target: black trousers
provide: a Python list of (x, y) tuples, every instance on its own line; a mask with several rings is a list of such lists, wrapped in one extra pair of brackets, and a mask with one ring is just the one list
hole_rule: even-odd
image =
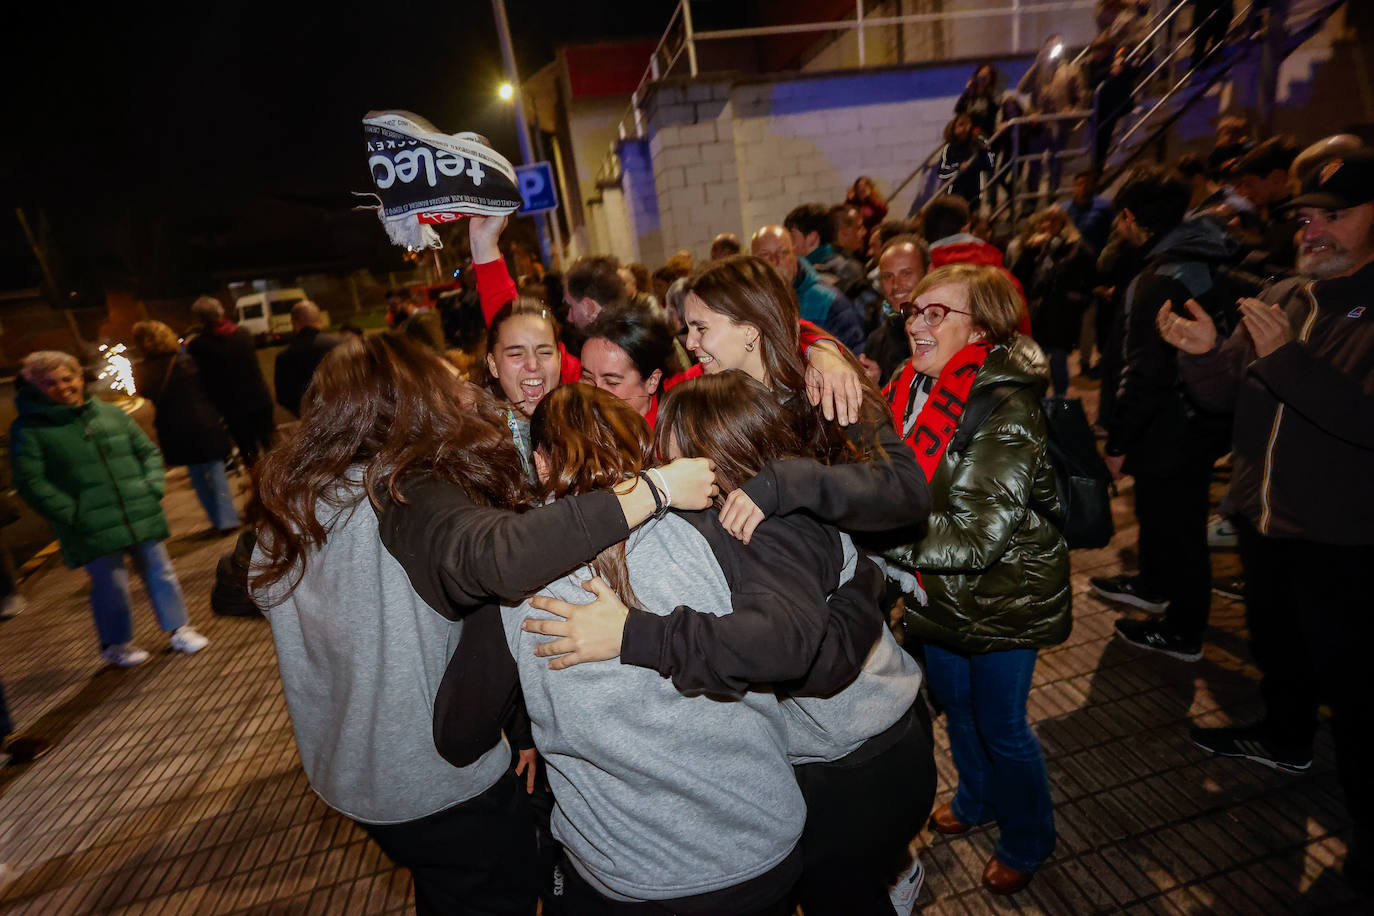
[(417, 913), (421, 916), (492, 916), (496, 914), (531, 916), (535, 913), (538, 888), (534, 821), (523, 791), (523, 783), (509, 771), (487, 791), (463, 803), (421, 819), (394, 825), (358, 823), (396, 864), (410, 869), (414, 882)]
[(1189, 456), (1183, 466), (1168, 474), (1134, 473), (1135, 509), (1139, 525), (1139, 569), (1142, 582), (1149, 591), (1165, 596), (1170, 602), (1164, 624), (1177, 635), (1190, 640), (1199, 640), (1207, 627), (1211, 602), (1211, 562), (1207, 539), (1207, 526), (1212, 459), (1210, 455)]
[[(809, 811), (801, 841), (805, 868), (797, 892), (806, 916), (892, 916), (888, 887), (906, 861), (907, 844), (919, 833), (933, 806), (937, 779), (933, 756), (930, 719), (923, 700), (918, 698), (911, 711), (889, 730), (839, 761), (802, 765), (795, 769)], [(884, 744), (888, 745), (872, 756), (869, 744)]]
[(248, 467), (254, 465), (261, 454), (270, 448), (275, 429), (274, 418), (274, 407), (269, 406), (226, 416), (225, 421), (230, 435)]
[(1298, 751), (1310, 748), (1317, 725), (1317, 707), (1321, 701), (1330, 705), (1338, 774), (1356, 830), (1356, 841), (1368, 850), (1374, 842), (1374, 755), (1369, 735), (1374, 734), (1374, 698), (1369, 685), (1369, 651), (1374, 642), (1374, 624), (1367, 576), (1374, 567), (1374, 545), (1346, 546), (1261, 535), (1246, 518), (1235, 519), (1245, 576), (1246, 611), (1253, 656), (1262, 673), (1261, 690), (1266, 706), (1265, 725), (1273, 742)]

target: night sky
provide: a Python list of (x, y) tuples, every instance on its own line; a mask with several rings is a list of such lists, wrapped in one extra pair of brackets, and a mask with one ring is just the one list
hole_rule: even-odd
[[(89, 292), (119, 278), (148, 295), (181, 295), (220, 271), (292, 261), (384, 260), (390, 256), (375, 216), (351, 213), (348, 192), (370, 190), (360, 123), (368, 109), (414, 110), (444, 131), (477, 130), (515, 163), (519, 155), (510, 108), (494, 97), (504, 73), (490, 2), (475, 0), (454, 3), (114, 5), (78, 13), (72, 5), (29, 1), (7, 7), (4, 67), (6, 138), (0, 145), (0, 193), (8, 204), (0, 239), (0, 287), (13, 288), (37, 282), (11, 207), (23, 206), (31, 221), (43, 220), (65, 285)], [(506, 0), (521, 76), (551, 61), (557, 44), (610, 38), (659, 36), (673, 8), (673, 0), (636, 0), (615, 4)]]

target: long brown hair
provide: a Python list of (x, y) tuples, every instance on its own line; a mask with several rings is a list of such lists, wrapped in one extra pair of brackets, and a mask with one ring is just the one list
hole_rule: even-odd
[(806, 452), (793, 427), (791, 416), (766, 387), (741, 370), (729, 370), (676, 385), (660, 404), (655, 436), (658, 454), (667, 456), (675, 445), (678, 454), (684, 457), (707, 457), (715, 463), (715, 478), (722, 496), (740, 487), (759, 472), (769, 460), (804, 456)]
[[(840, 425), (826, 419), (807, 399), (805, 376), (807, 367), (799, 351), (800, 308), (794, 291), (766, 261), (750, 255), (739, 255), (712, 263), (690, 277), (685, 290), (698, 296), (711, 309), (738, 323), (749, 323), (761, 332), (757, 342), (768, 385), (792, 416), (797, 437), (816, 458), (830, 464), (846, 463), (866, 457), (851, 445)], [(876, 417), (891, 414), (880, 392), (868, 379), (861, 366), (848, 350), (836, 342), (837, 349), (860, 379), (865, 411)]]
[[(300, 582), (310, 551), (323, 545), (338, 513), (359, 501), (348, 481), (360, 483), (368, 501), (380, 508), (382, 494), (404, 505), (399, 484), (412, 474), (430, 476), (455, 485), (477, 504), (517, 510), (530, 504), (519, 458), (489, 396), (461, 380), (429, 349), (401, 335), (381, 334), (348, 340), (331, 350), (318, 368), (304, 398), (299, 428), (257, 464), (249, 515), (257, 530), (265, 560), (253, 570), (253, 588), (272, 586), (295, 571), (291, 590)], [(319, 509), (321, 502), (338, 510), (322, 518)]]
[[(608, 488), (634, 477), (653, 464), (653, 436), (645, 419), (622, 399), (586, 384), (578, 383), (558, 386), (540, 401), (531, 418), (531, 448), (548, 460), (548, 477), (540, 484), (540, 495), (548, 499)], [(625, 541), (603, 550), (591, 565), (627, 605), (638, 604), (629, 580), (625, 557)]]

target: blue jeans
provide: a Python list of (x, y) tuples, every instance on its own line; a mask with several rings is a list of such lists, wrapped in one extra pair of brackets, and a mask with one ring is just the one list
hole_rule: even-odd
[(1056, 839), (1051, 798), (1045, 762), (1038, 742), (1027, 720), (1026, 703), (1036, 658), (1035, 650), (1016, 650), (965, 655), (926, 644), (926, 675), (932, 693), (945, 710), (951, 751), (960, 779), (951, 810), (959, 822), (972, 826), (995, 820), (1001, 832), (995, 855), (1004, 864), (1023, 873), (1033, 873), (1053, 851)]
[(98, 558), (84, 567), (92, 581), (91, 604), (96, 627), (102, 647), (130, 642), (133, 635), (128, 571), (125, 562), (125, 555), (130, 557), (146, 588), (161, 630), (171, 632), (189, 623), (181, 589), (165, 546), (159, 540), (149, 540), (135, 544), (121, 551)]
[(235, 507), (223, 460), (217, 460), (208, 462), (186, 465), (190, 481), (213, 526), (220, 530), (236, 528), (241, 522)]

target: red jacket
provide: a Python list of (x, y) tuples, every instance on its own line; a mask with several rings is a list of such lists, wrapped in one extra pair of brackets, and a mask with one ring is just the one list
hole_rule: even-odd
[(1031, 337), (1031, 329), (1024, 291), (1020, 282), (1005, 266), (1002, 251), (989, 243), (970, 237), (971, 240), (937, 244), (931, 248), (931, 267), (935, 268), (958, 263), (976, 264), (996, 267), (1011, 281), (1021, 298), (1022, 306), (1017, 331), (1027, 337)]

